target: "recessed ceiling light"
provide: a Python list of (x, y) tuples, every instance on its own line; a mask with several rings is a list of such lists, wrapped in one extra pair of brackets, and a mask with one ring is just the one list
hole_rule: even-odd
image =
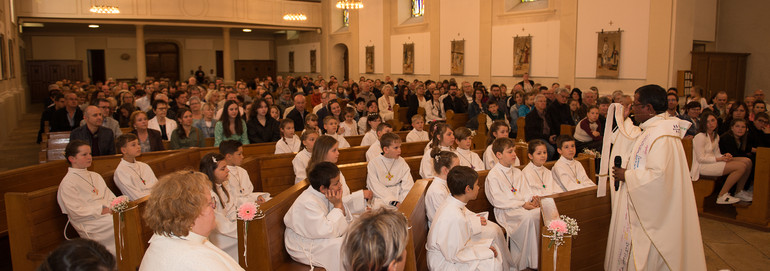
[(99, 25), (92, 24), (87, 26), (90, 28), (98, 28), (101, 26)]
[(44, 24), (42, 23), (26, 22), (21, 24), (23, 25), (21, 26), (26, 27), (44, 27)]
[(246, 28), (241, 31), (245, 32), (249, 33), (247, 32), (252, 32), (252, 29), (248, 29)]

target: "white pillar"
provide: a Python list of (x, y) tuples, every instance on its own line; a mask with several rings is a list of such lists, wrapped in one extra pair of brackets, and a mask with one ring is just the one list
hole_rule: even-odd
[(143, 25), (136, 25), (136, 53), (137, 75), (137, 82), (146, 82), (146, 56), (145, 49), (144, 34)]

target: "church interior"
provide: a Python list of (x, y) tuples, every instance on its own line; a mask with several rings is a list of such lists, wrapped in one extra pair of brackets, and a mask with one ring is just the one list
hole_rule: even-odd
[[(534, 112), (544, 94), (549, 108), (562, 91), (581, 108), (598, 107), (602, 130), (610, 102), (631, 104), (636, 89), (653, 83), (667, 90), (674, 115), (687, 117), (693, 99), (699, 111), (716, 107), (722, 94), (728, 107), (714, 110), (721, 129), (733, 136), (733, 108), (745, 109), (744, 130), (758, 131), (745, 186), (754, 200), (722, 205), (720, 189), (730, 177), (704, 177), (688, 183), (698, 216), (707, 270), (770, 270), (770, 146), (765, 145), (770, 131), (764, 104), (770, 80), (763, 71), (770, 70), (770, 22), (762, 19), (770, 8), (769, 1), (683, 0), (137, 0), (2, 0), (0, 6), (0, 136), (0, 265), (0, 270), (34, 270), (65, 240), (62, 232), (77, 236), (75, 228), (64, 229), (69, 219), (57, 197), (57, 188), (73, 164), (65, 150), (76, 130), (56, 130), (53, 119), (42, 121), (51, 106), (59, 112), (58, 99), (67, 100), (67, 93), (77, 93), (84, 127), (90, 127), (88, 113), (102, 102), (110, 102), (116, 128), (144, 142), (131, 112), (121, 115), (124, 92), (147, 121), (164, 105), (179, 114), (179, 131), (161, 123), (162, 146), (135, 158), (151, 167), (158, 179), (177, 170), (198, 169), (208, 152), (221, 152), (219, 133), (190, 148), (172, 148), (174, 135), (189, 128), (181, 115), (191, 111), (193, 118), (206, 118), (206, 109), (192, 110), (193, 97), (224, 119), (231, 113), (229, 93), (240, 107), (244, 128), (238, 123), (229, 128), (212, 123), (227, 140), (243, 132), (243, 165), (254, 191), (269, 192), (271, 199), (260, 206), (264, 219), (237, 222), (236, 262), (245, 270), (308, 270), (285, 250), (283, 214), (311, 183), (295, 182), (294, 153), (275, 153), (277, 137), (258, 144), (246, 130), (248, 119), (262, 120), (261, 103), (269, 97), (267, 117), (275, 123), (274, 134), (284, 140), (284, 121), (295, 111), (307, 130), (308, 112), (320, 108), (342, 126), (349, 108), (362, 131), (345, 137), (351, 148), (340, 148), (337, 165), (351, 191), (367, 189), (368, 147), (359, 146), (371, 121), (366, 116), (370, 99), (357, 103), (371, 89), (381, 119), (403, 142), (400, 155), (410, 167), (415, 186), (397, 205), (410, 225), (404, 270), (429, 270), (426, 242), (429, 238), (424, 195), (432, 181), (417, 174), (424, 153), (431, 153), (429, 140), (409, 142), (408, 135), (417, 114), (430, 130), (428, 122), (446, 122), (457, 137), (459, 127), (469, 127), (476, 157), (492, 146), (494, 122), (505, 121), (522, 167), (534, 158), (527, 155), (528, 134), (521, 109), (509, 111), (524, 104)], [(561, 212), (577, 219), (582, 231), (556, 252), (539, 240), (540, 265), (528, 270), (601, 270), (607, 267), (605, 255), (612, 211), (610, 196), (596, 197), (597, 186), (550, 195)], [(117, 270), (138, 269), (153, 233), (143, 221), (144, 202), (131, 200), (129, 210), (114, 213)], [(93, 147), (94, 157), (84, 169), (101, 176), (115, 196), (123, 194), (114, 180), (121, 157), (121, 146), (100, 158)], [(471, 212), (488, 212), (494, 222), (495, 210), (484, 192), (483, 181), (490, 169), (479, 171), (480, 194), (466, 205)], [(600, 156), (578, 151), (577, 159), (593, 183), (600, 182)], [(587, 117), (585, 113), (570, 123), (546, 124), (554, 135), (577, 135)], [(466, 111), (450, 110), (417, 97), (426, 91), (434, 101), (458, 93)], [(681, 143), (689, 165), (700, 158), (692, 153), (700, 127)], [(334, 113), (326, 92), (337, 95), (338, 113)], [(139, 99), (156, 100), (156, 93), (167, 101), (139, 106)], [(317, 129), (325, 130), (326, 118), (316, 116)], [(295, 119), (296, 141), (306, 137)], [(493, 116), (489, 104), (504, 111), (499, 119)], [(594, 93), (592, 105), (585, 101), (588, 93)], [(588, 139), (602, 144), (588, 129)], [(121, 140), (116, 132), (111, 148)], [(374, 125), (376, 142), (381, 128)], [(270, 117), (274, 103), (278, 117)], [(547, 159), (549, 169), (557, 159)]]

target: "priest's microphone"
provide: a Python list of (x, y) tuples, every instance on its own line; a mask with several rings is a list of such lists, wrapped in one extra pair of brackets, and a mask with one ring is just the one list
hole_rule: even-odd
[[(622, 158), (619, 156), (615, 156), (614, 161), (614, 165), (616, 168), (620, 168), (622, 165)], [(615, 191), (618, 191), (619, 189), (620, 183), (618, 179), (616, 178), (614, 181)]]

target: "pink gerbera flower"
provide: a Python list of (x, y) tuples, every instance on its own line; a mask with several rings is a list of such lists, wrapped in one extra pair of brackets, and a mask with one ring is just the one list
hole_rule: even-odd
[(551, 230), (555, 231), (559, 233), (566, 233), (567, 231), (567, 224), (562, 220), (553, 220), (549, 223), (548, 228), (550, 230)]
[(238, 209), (238, 217), (243, 220), (249, 221), (254, 219), (256, 215), (257, 208), (255, 204), (250, 202), (246, 202), (241, 205)]

